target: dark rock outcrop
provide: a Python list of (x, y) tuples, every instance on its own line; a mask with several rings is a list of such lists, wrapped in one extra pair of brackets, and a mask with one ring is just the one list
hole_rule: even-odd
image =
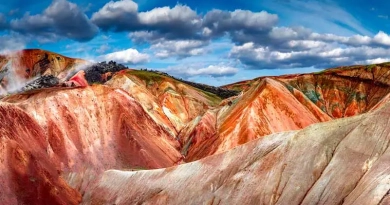
[(95, 64), (92, 65), (85, 69), (85, 77), (89, 84), (98, 83), (103, 83), (110, 79), (111, 77), (111, 73), (114, 73), (123, 70), (127, 69), (129, 68), (121, 64), (117, 64), (117, 63), (113, 61), (109, 61), (108, 63), (106, 62), (102, 62)]
[(28, 84), (24, 87), (23, 86), (22, 91), (28, 91), (37, 89), (46, 88), (57, 86), (58, 86), (60, 82), (58, 78), (52, 75), (45, 75), (47, 76), (42, 76)]

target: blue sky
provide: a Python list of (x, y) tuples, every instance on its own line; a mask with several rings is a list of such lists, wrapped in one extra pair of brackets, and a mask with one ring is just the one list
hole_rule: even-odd
[(25, 48), (40, 48), (56, 52), (67, 56), (89, 59), (94, 61), (113, 60), (135, 68), (148, 68), (164, 71), (181, 78), (214, 85), (221, 85), (265, 75), (311, 72), (321, 69), (343, 65), (379, 63), (390, 61), (390, 23), (389, 14), (390, 2), (383, 0), (379, 1), (349, 0), (340, 1), (322, 0), (283, 0), (247, 1), (231, 0), (197, 1), (193, 0), (181, 1), (141, 0), (96, 1), (72, 0), (37, 1), (29, 3), (25, 0), (1, 1), (5, 1), (0, 4), (0, 52), (4, 53)]

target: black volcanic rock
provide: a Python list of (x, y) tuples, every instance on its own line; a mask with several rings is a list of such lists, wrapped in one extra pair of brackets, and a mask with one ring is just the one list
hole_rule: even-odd
[(112, 73), (127, 69), (129, 68), (121, 64), (117, 64), (117, 63), (113, 61), (109, 61), (108, 63), (106, 62), (99, 62), (101, 63), (94, 64), (85, 69), (85, 77), (89, 84), (96, 83), (104, 83), (104, 79), (102, 77), (103, 74), (107, 73), (112, 72)]
[(43, 88), (47, 88), (51, 87), (58, 86), (60, 82), (58, 78), (52, 75), (44, 75), (46, 76), (42, 76), (28, 84), (24, 87), (23, 86), (22, 91), (26, 91)]

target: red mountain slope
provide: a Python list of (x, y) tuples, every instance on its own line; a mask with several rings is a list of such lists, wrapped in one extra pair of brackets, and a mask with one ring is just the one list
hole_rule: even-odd
[[(11, 204), (22, 203), (25, 199), (19, 197), (25, 195), (31, 199), (39, 196), (23, 184), (30, 180), (45, 180), (49, 178), (47, 183), (40, 185), (50, 193), (54, 190), (69, 189), (77, 201), (78, 192), (71, 190), (62, 178), (57, 179), (59, 174), (70, 180), (69, 174), (75, 173), (80, 174), (87, 173), (86, 177), (90, 178), (108, 169), (147, 169), (171, 166), (181, 162), (183, 156), (178, 152), (179, 143), (150, 117), (135, 100), (122, 90), (96, 85), (84, 89), (48, 90), (36, 93), (10, 96), (2, 101), (14, 103), (13, 107), (3, 107), (4, 112), (11, 112), (10, 116), (2, 121), (2, 126), (6, 133), (1, 135), (4, 142), (13, 149), (21, 149), (20, 153), (15, 153), (17, 161), (22, 159), (23, 165), (11, 165), (5, 160), (1, 174), (14, 173), (16, 168), (19, 175), (13, 175), (1, 178), (6, 181), (0, 185), (2, 190), (9, 190), (9, 194), (1, 191), (0, 198)], [(89, 180), (85, 179), (73, 183), (72, 186), (80, 190), (88, 185)], [(26, 117), (15, 118), (11, 111), (17, 106), (24, 110), (16, 109)], [(26, 168), (29, 176), (24, 182), (14, 178), (24, 173)], [(0, 158), (13, 160), (8, 153), (12, 151), (6, 148)], [(15, 183), (19, 183), (22, 188), (15, 190), (13, 188)], [(60, 192), (59, 200), (67, 196)], [(40, 170), (50, 168), (50, 172)], [(28, 159), (34, 160), (28, 165)], [(22, 123), (16, 128), (15, 123)], [(28, 150), (40, 148), (33, 152)], [(8, 196), (15, 196), (8, 200)], [(29, 120), (27, 125), (24, 120)]]
[(57, 157), (63, 169), (73, 171), (88, 168), (103, 170), (110, 168), (132, 168), (136, 167), (153, 168), (165, 167), (180, 162), (181, 156), (177, 150), (179, 143), (160, 126), (156, 124), (135, 100), (122, 90), (109, 88), (105, 86), (97, 85), (82, 89), (72, 89), (42, 92), (30, 95), (17, 95), (5, 99), (5, 101), (12, 102), (23, 109), (36, 119), (37, 123), (43, 128), (48, 137), (49, 148), (53, 151), (53, 157)]
[(81, 195), (75, 190), (70, 187), (60, 175), (62, 170), (55, 166), (55, 161), (49, 156), (47, 148), (50, 146), (46, 138), (47, 136), (41, 126), (30, 116), (18, 107), (4, 103), (0, 103), (0, 171), (0, 204), (7, 204), (78, 204), (81, 200)]

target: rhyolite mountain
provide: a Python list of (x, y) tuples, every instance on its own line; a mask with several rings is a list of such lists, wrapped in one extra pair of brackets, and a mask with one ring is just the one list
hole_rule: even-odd
[(91, 63), (80, 59), (73, 59), (47, 51), (31, 49), (1, 56), (0, 79), (1, 94), (0, 107), (0, 204), (239, 204), (390, 204), (388, 193), (390, 189), (389, 152), (390, 64), (364, 65), (333, 68), (318, 73), (263, 77), (220, 87), (209, 86), (190, 82), (156, 71), (130, 69), (114, 62)]

